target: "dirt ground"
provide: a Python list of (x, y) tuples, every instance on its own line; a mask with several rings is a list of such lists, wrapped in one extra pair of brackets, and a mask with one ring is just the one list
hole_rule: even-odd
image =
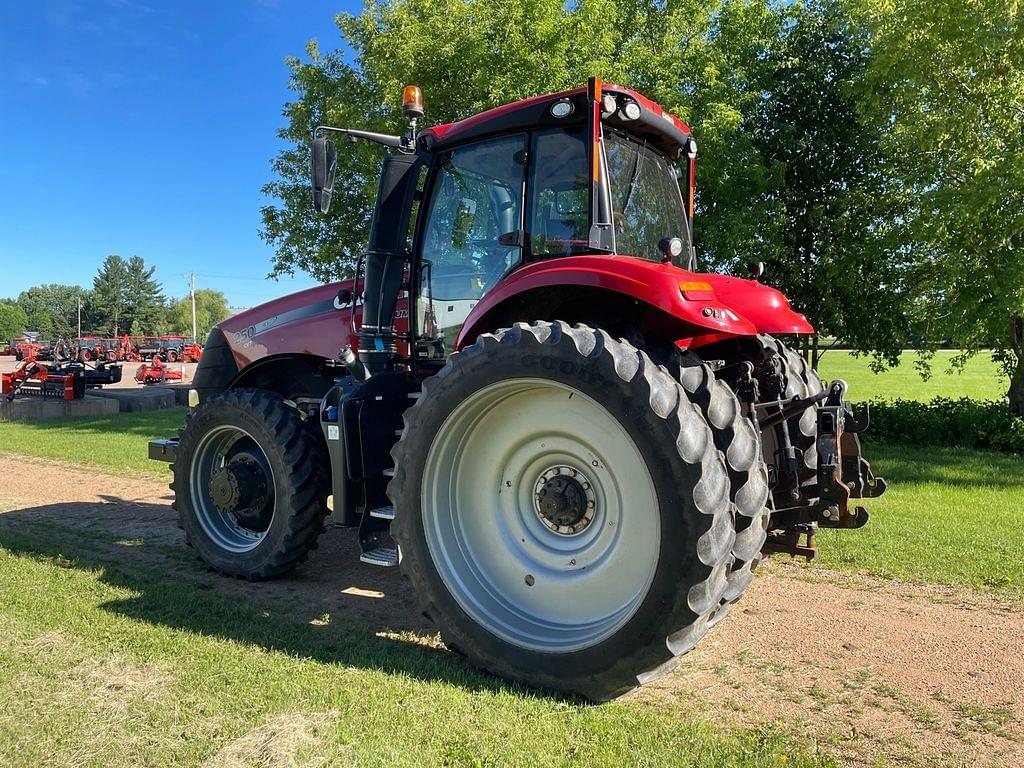
[[(871, 765), (882, 755), (899, 765), (1024, 766), (1024, 611), (1018, 606), (962, 589), (896, 583), (819, 568), (807, 569), (778, 558), (765, 565), (745, 597), (681, 664), (677, 671), (626, 699), (625, 706), (649, 704), (745, 726), (777, 727), (816, 738), (824, 750), (852, 765)], [(311, 623), (325, 615), (363, 624), (378, 635), (412, 637), (427, 645), (439, 644), (433, 628), (417, 613), (414, 598), (396, 571), (360, 565), (353, 530), (330, 528), (310, 561), (291, 576), (276, 582), (252, 585), (206, 574), (199, 563), (186, 555), (165, 484), (83, 471), (51, 462), (0, 453), (0, 527), (17, 525), (18, 520), (50, 522), (64, 529), (103, 532), (110, 545), (99, 555), (109, 563), (154, 563), (184, 578), (211, 578), (217, 590), (240, 592), (260, 602), (293, 605)]]
[[(123, 369), (121, 382), (111, 385), (107, 385), (103, 388), (140, 388), (144, 386), (133, 380), (136, 372), (142, 363), (138, 362), (122, 362)], [(184, 375), (183, 381), (191, 382), (198, 364), (194, 363), (168, 364), (173, 370), (181, 370)], [(19, 364), (13, 356), (0, 356), (0, 372), (4, 373), (13, 371)], [(42, 361), (42, 365), (47, 365), (47, 361)]]

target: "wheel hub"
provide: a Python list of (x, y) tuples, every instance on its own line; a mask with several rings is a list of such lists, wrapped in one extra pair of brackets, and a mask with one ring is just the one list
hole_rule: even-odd
[(560, 535), (571, 536), (582, 532), (589, 526), (596, 512), (596, 500), (591, 482), (577, 469), (565, 465), (548, 468), (537, 480), (534, 491), (534, 507), (538, 517), (547, 529)]
[(211, 473), (209, 484), (209, 492), (211, 500), (219, 512), (233, 515), (241, 526), (254, 530), (266, 530), (270, 517), (267, 501), (267, 484), (265, 475), (259, 463), (253, 458), (243, 454), (233, 458), (231, 462)]

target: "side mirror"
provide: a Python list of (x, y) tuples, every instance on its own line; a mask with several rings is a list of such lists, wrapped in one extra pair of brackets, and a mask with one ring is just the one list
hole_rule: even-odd
[(311, 179), (314, 205), (318, 212), (326, 214), (330, 207), (337, 165), (337, 154), (333, 143), (325, 137), (315, 137), (312, 146)]
[(344, 309), (352, 304), (353, 294), (351, 290), (347, 288), (340, 288), (334, 301), (334, 307), (337, 309)]

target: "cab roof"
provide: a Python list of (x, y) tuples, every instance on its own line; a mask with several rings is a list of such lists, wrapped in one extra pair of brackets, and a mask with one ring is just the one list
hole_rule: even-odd
[[(464, 119), (423, 129), (417, 139), (420, 149), (429, 152), (440, 151), (452, 146), (491, 136), (533, 129), (584, 125), (587, 119), (588, 99), (586, 87), (537, 96), (493, 108)], [(606, 84), (603, 88), (603, 94), (613, 94), (619, 108), (610, 114), (602, 112), (602, 124), (622, 130), (657, 147), (668, 156), (674, 156), (692, 135), (687, 124), (638, 92), (621, 86)], [(553, 104), (567, 100), (572, 106), (571, 112), (563, 118), (555, 117), (551, 111)], [(637, 119), (626, 119), (622, 107), (631, 100), (641, 108)]]

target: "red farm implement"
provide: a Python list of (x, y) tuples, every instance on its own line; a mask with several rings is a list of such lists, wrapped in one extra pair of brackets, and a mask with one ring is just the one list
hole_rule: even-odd
[(159, 355), (155, 355), (150, 361), (142, 363), (136, 371), (135, 379), (139, 384), (152, 385), (173, 382), (180, 382), (184, 380), (184, 373), (180, 366), (173, 367), (169, 364), (165, 363)]
[(62, 368), (56, 371), (34, 360), (25, 360), (13, 372), (0, 374), (0, 394), (10, 401), (20, 396), (32, 396), (47, 399), (75, 400), (83, 397), (86, 389), (86, 380), (84, 368), (79, 367), (70, 369)]

